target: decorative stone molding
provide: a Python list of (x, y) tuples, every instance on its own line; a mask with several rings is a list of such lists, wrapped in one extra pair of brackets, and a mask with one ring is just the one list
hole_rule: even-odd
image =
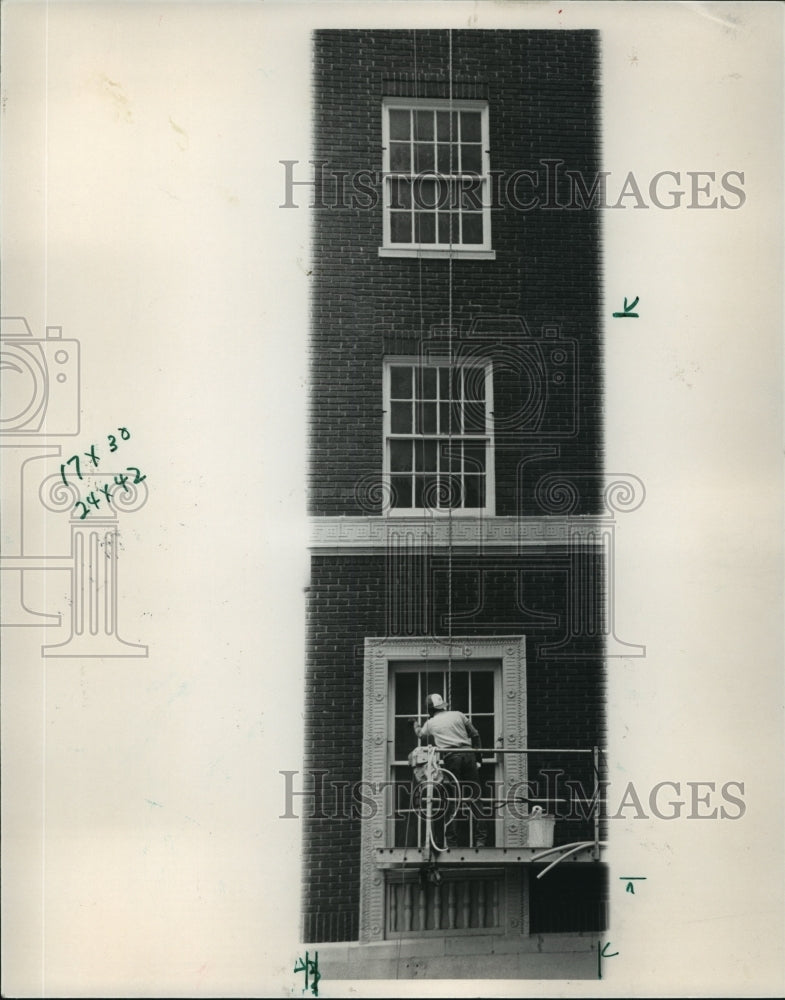
[(311, 548), (315, 554), (339, 554), (343, 552), (373, 552), (395, 543), (407, 542), (412, 545), (435, 547), (479, 547), (493, 549), (516, 549), (523, 546), (580, 543), (591, 545), (602, 545), (602, 530), (613, 523), (612, 519), (588, 516), (496, 517), (491, 518), (428, 516), (421, 517), (339, 516), (312, 519)]
[[(365, 641), (364, 672), (363, 792), (374, 801), (371, 815), (363, 816), (361, 828), (361, 878), (359, 936), (362, 942), (380, 941), (384, 937), (385, 887), (377, 878), (376, 852), (378, 848), (393, 846), (384, 842), (385, 820), (390, 810), (388, 706), (390, 684), (388, 664), (390, 660), (417, 660), (422, 658), (449, 659), (456, 665), (465, 660), (493, 659), (501, 663), (501, 690), (507, 693), (502, 701), (500, 723), (502, 745), (508, 747), (526, 747), (526, 639), (522, 635), (453, 637), (449, 643), (439, 638), (395, 638), (367, 637)], [(527, 774), (526, 756), (522, 754), (506, 754), (503, 766), (504, 784), (508, 787), (518, 782), (525, 783)], [(516, 824), (514, 815), (504, 819), (504, 843), (508, 846), (526, 846), (525, 824)], [(521, 905), (518, 899), (511, 904), (517, 916)]]

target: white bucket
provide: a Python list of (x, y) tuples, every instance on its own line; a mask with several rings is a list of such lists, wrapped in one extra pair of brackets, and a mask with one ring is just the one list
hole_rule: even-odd
[(534, 848), (547, 848), (553, 846), (555, 817), (543, 814), (540, 807), (535, 807), (528, 819), (528, 837), (527, 846)]

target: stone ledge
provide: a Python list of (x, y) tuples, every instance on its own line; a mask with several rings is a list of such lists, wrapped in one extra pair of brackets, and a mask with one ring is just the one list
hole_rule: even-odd
[(542, 545), (566, 545), (571, 544), (602, 545), (606, 532), (612, 529), (613, 519), (587, 516), (506, 517), (424, 517), (342, 516), (318, 517), (311, 520), (311, 549), (314, 554), (329, 554), (340, 551), (363, 553), (403, 544), (436, 548), (449, 546), (495, 550)]

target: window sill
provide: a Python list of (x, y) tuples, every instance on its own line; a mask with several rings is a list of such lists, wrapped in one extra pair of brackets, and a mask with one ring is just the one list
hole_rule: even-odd
[(492, 250), (478, 249), (474, 250), (454, 249), (450, 250), (432, 249), (412, 249), (379, 247), (378, 252), (379, 257), (389, 257), (431, 259), (441, 259), (496, 260), (496, 252)]
[(392, 518), (418, 518), (422, 520), (448, 520), (452, 515), (452, 518), (481, 519), (491, 518), (495, 516), (493, 509), (465, 508), (456, 509), (410, 508), (394, 508), (390, 507), (384, 509), (382, 513), (383, 517)]

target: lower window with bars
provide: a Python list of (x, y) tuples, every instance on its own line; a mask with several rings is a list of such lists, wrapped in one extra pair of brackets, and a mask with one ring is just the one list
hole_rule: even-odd
[(502, 871), (484, 870), (477, 873), (463, 872), (444, 872), (436, 885), (420, 877), (417, 872), (388, 872), (386, 890), (386, 934), (388, 938), (416, 936), (457, 935), (467, 933), (502, 933), (504, 921), (504, 877)]

